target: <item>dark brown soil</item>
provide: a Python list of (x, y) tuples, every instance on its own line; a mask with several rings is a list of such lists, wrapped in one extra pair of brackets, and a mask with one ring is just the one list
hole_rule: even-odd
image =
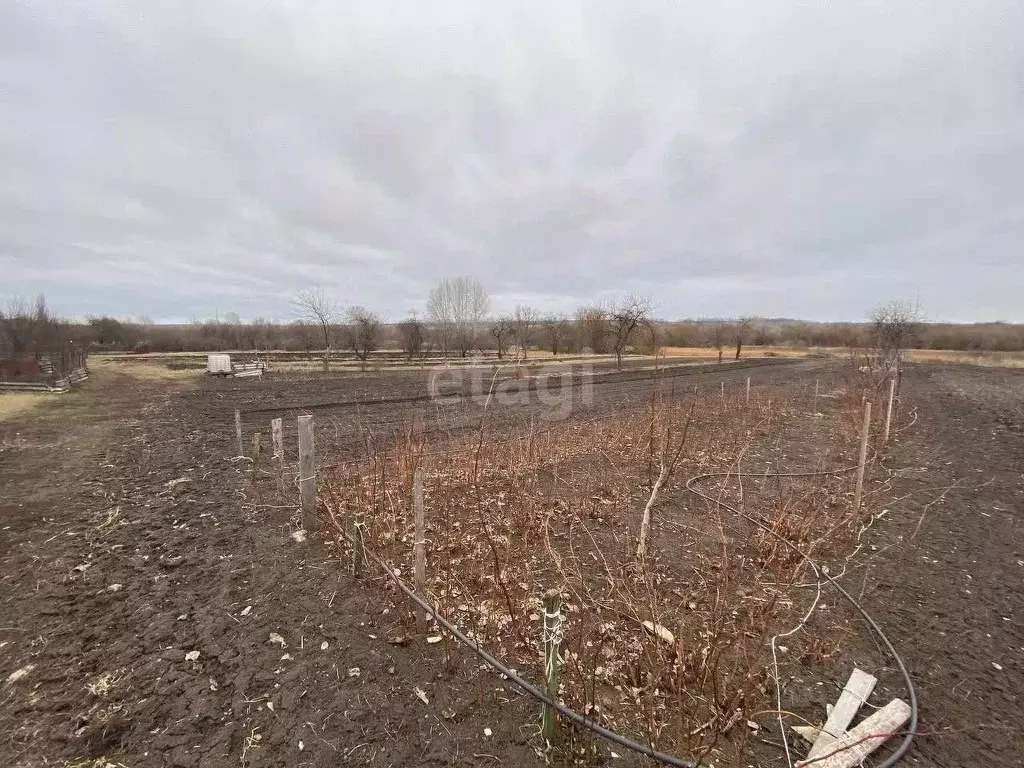
[[(0, 423), (0, 765), (57, 765), (101, 757), (125, 766), (316, 765), (543, 765), (536, 753), (536, 707), (460, 651), (446, 664), (444, 646), (394, 645), (400, 623), (383, 609), (380, 581), (353, 582), (330, 545), (317, 537), (303, 544), (293, 540), (295, 508), (252, 487), (246, 462), (234, 461), (233, 409), (243, 409), (247, 433), (279, 414), (288, 426), (301, 411), (334, 420), (341, 435), (364, 423), (400, 426), (426, 388), (423, 374), (356, 377), (269, 377), (265, 381), (205, 382), (196, 387), (109, 374), (94, 377), (83, 390), (17, 420)], [(904, 384), (905, 401), (917, 405), (917, 422), (900, 435), (886, 463), (894, 475), (873, 477), (893, 500), (890, 513), (870, 530), (870, 561), (847, 579), (903, 654), (918, 687), (922, 732), (907, 764), (1016, 766), (1024, 763), (1019, 711), (1024, 672), (1021, 511), (1024, 507), (1024, 373), (936, 365), (912, 369)], [(602, 383), (594, 408), (609, 407), (648, 391), (638, 371)], [(846, 659), (816, 669), (833, 692)], [(749, 375), (738, 369), (703, 376), (708, 385)], [(785, 763), (778, 750), (765, 752), (765, 765)], [(782, 364), (771, 375), (785, 376), (799, 367)], [(508, 420), (528, 418), (529, 409), (507, 415)], [(334, 445), (340, 456), (357, 440)]]
[[(233, 438), (222, 431), (210, 431), (187, 410), (195, 395), (168, 392), (168, 386), (119, 377), (95, 378), (87, 390), (33, 418), (3, 426), (4, 451), (0, 455), (5, 526), (2, 556), (0, 670), (6, 675), (32, 665), (22, 679), (4, 684), (0, 720), (0, 764), (32, 766), (104, 756), (125, 766), (320, 765), (492, 765), (496, 753), (522, 764), (535, 759), (526, 727), (530, 716), (490, 678), (465, 679), (476, 665), (440, 663), (441, 652), (386, 644), (387, 619), (376, 606), (374, 585), (354, 583), (318, 540), (300, 544), (290, 538), (293, 509), (257, 508), (249, 498), (241, 465), (231, 462)], [(113, 681), (108, 691), (89, 692), (104, 676)], [(426, 694), (429, 705), (417, 699), (416, 687)]]
[[(900, 435), (887, 466), (893, 471), (891, 516), (871, 537), (878, 555), (851, 581), (904, 657), (916, 685), (920, 706), (919, 735), (906, 763), (933, 766), (1024, 766), (1024, 759), (1024, 555), (1024, 371), (945, 365), (914, 367), (905, 381), (904, 394), (917, 408), (917, 423)], [(904, 424), (914, 415), (901, 413)]]

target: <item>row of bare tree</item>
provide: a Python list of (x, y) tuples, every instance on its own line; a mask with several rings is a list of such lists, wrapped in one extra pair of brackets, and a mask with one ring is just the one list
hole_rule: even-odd
[[(511, 349), (517, 356), (532, 347), (548, 348), (555, 355), (571, 350), (599, 353), (614, 352), (619, 364), (641, 334), (647, 333), (650, 337), (647, 347), (656, 348), (651, 302), (642, 296), (630, 295), (619, 302), (593, 305), (579, 309), (574, 323), (564, 316), (545, 316), (528, 305), (517, 305), (512, 313), (490, 318), (490, 298), (481, 284), (469, 276), (442, 280), (430, 291), (427, 301), (427, 322), (422, 321), (414, 314), (396, 325), (398, 344), (410, 359), (422, 358), (428, 352), (465, 357), (472, 351), (494, 349), (501, 360)], [(363, 362), (382, 345), (386, 326), (379, 316), (359, 305), (343, 310), (319, 288), (300, 292), (292, 302), (301, 318), (319, 329), (324, 351), (324, 368), (328, 367), (337, 334), (332, 331), (342, 317), (345, 323), (340, 326), (344, 344)]]
[(0, 309), (0, 359), (7, 358), (17, 359), (38, 354), (50, 354), (56, 352), (74, 339), (73, 331), (69, 324), (54, 316), (48, 307), (44, 296), (41, 294), (33, 301), (17, 298), (12, 299), (5, 308)]
[[(569, 351), (600, 354), (613, 353), (620, 368), (624, 354), (636, 348), (652, 353), (672, 340), (662, 324), (654, 323), (652, 303), (645, 297), (633, 293), (616, 302), (605, 302), (579, 307), (573, 320), (563, 315), (545, 316), (528, 305), (517, 305), (513, 312), (489, 319), (491, 301), (481, 283), (467, 276), (442, 280), (430, 291), (427, 302), (428, 324), (413, 315), (397, 325), (398, 343), (411, 360), (435, 349), (446, 357), (453, 354), (464, 357), (474, 350), (494, 349), (501, 360), (511, 350), (518, 356), (530, 348), (549, 349), (554, 356)], [(332, 344), (332, 326), (340, 314), (345, 318), (342, 333), (345, 344), (364, 365), (370, 354), (380, 347), (384, 333), (384, 323), (378, 316), (361, 306), (352, 306), (343, 312), (319, 289), (300, 292), (293, 302), (298, 314), (321, 330), (324, 352), (324, 367), (328, 368)], [(918, 309), (898, 302), (875, 310), (871, 333), (880, 348), (905, 347), (919, 323)], [(702, 323), (699, 345), (714, 347), (721, 362), (726, 347), (735, 348), (735, 360), (741, 357), (743, 346), (753, 338), (762, 343), (763, 326), (752, 317), (732, 322)], [(856, 345), (853, 337), (844, 346)]]
[(19, 357), (64, 344), (69, 339), (95, 349), (152, 351), (295, 350), (322, 357), (328, 365), (335, 351), (346, 351), (364, 363), (378, 350), (400, 350), (410, 361), (432, 356), (464, 356), (477, 351), (494, 352), (500, 359), (532, 348), (556, 355), (586, 352), (615, 355), (619, 360), (631, 350), (649, 354), (663, 347), (716, 349), (721, 360), (726, 351), (738, 357), (745, 345), (898, 349), (913, 346), (936, 349), (1024, 351), (1024, 326), (1001, 323), (963, 325), (922, 323), (917, 306), (899, 302), (876, 308), (868, 323), (823, 323), (747, 318), (731, 321), (712, 320), (667, 322), (653, 318), (651, 303), (641, 296), (627, 296), (617, 302), (601, 302), (579, 307), (574, 314), (544, 314), (527, 305), (518, 305), (509, 313), (491, 316), (488, 294), (478, 282), (466, 277), (440, 281), (428, 295), (426, 316), (412, 315), (393, 325), (362, 306), (341, 307), (318, 288), (301, 292), (292, 300), (296, 320), (285, 324), (258, 318), (245, 322), (231, 311), (221, 318), (178, 325), (155, 324), (144, 318), (131, 321), (96, 316), (84, 324), (66, 323), (53, 315), (42, 296), (33, 301), (16, 299), (0, 310), (0, 358)]

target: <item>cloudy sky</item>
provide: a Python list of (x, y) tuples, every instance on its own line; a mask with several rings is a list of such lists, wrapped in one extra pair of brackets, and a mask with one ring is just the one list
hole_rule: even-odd
[(290, 318), (289, 295), (318, 284), (344, 304), (361, 303), (395, 320), (422, 306), (430, 286), (442, 276), (473, 275), (487, 287), (499, 312), (521, 301), (552, 312), (631, 291), (649, 295), (664, 317), (759, 315), (858, 320), (881, 301), (919, 297), (928, 317), (941, 320), (1024, 319), (1024, 8), (1019, 0), (804, 2), (507, 1), (175, 0), (6, 0), (0, 4), (0, 298), (44, 292), (58, 312), (186, 320), (234, 311), (244, 317)]

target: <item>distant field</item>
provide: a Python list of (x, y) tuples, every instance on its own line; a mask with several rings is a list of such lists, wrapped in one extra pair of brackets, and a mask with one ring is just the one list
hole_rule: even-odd
[(907, 359), (912, 362), (925, 363), (961, 363), (986, 366), (1018, 368), (1024, 366), (1024, 352), (1002, 352), (947, 350), (912, 350), (907, 353)]
[[(146, 354), (102, 353), (91, 356), (91, 364), (106, 366), (141, 378), (179, 380), (194, 377), (205, 369), (207, 352), (161, 352)], [(330, 366), (333, 371), (355, 373), (407, 370), (444, 365), (462, 366), (480, 363), (479, 358), (443, 357), (435, 356), (413, 361), (407, 360), (399, 350), (380, 350), (373, 354), (365, 366), (349, 354), (337, 353), (332, 357)], [(998, 352), (914, 349), (906, 353), (908, 361), (918, 363), (956, 363), (1009, 368), (1024, 367), (1024, 352)], [(837, 347), (751, 346), (743, 347), (741, 359), (772, 358), (796, 359), (805, 358), (842, 358), (848, 355), (848, 349)], [(259, 357), (269, 361), (273, 369), (279, 371), (314, 372), (322, 370), (322, 360), (316, 352), (312, 357), (306, 352), (274, 350), (258, 352)], [(614, 362), (614, 354), (591, 355), (573, 354), (553, 356), (547, 351), (531, 350), (526, 359), (532, 365), (547, 363)], [(717, 349), (704, 347), (666, 347), (661, 351), (665, 358), (678, 359), (712, 360), (718, 357)], [(634, 365), (642, 361), (655, 361), (655, 355), (633, 355), (623, 357)], [(246, 361), (258, 356), (254, 351), (231, 351), (237, 360)], [(734, 349), (725, 348), (722, 357), (723, 363), (734, 360)], [(492, 351), (482, 360), (485, 365), (491, 366), (499, 363)], [(513, 364), (515, 359), (506, 356), (500, 363)]]
[[(805, 357), (814, 352), (841, 352), (839, 349), (829, 350), (814, 348), (804, 348), (780, 346), (744, 346), (741, 353), (741, 358), (764, 357), (774, 357), (797, 358)], [(665, 347), (663, 351), (666, 356), (673, 357), (688, 357), (717, 358), (718, 354), (717, 349), (705, 347)], [(735, 346), (723, 348), (723, 360), (735, 359)]]

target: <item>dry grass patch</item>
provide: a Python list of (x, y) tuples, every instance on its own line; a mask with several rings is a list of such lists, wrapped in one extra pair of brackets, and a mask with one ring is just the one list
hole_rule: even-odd
[[(768, 357), (799, 358), (807, 357), (810, 353), (823, 351), (822, 349), (775, 346), (752, 346), (744, 345), (741, 355), (741, 359)], [(707, 347), (663, 347), (663, 353), (669, 357), (695, 357), (717, 359), (718, 353), (717, 348)], [(723, 360), (733, 360), (735, 355), (735, 344), (723, 348)]]
[(906, 351), (906, 358), (909, 362), (922, 363), (955, 363), (968, 364), (991, 367), (1002, 367), (1017, 368), (1024, 367), (1024, 352), (1003, 352), (948, 350), (931, 350), (918, 349)]
[(5, 392), (0, 394), (0, 422), (19, 416), (35, 408), (46, 401), (51, 401), (56, 397), (60, 397), (61, 393), (31, 393)]
[(204, 374), (202, 369), (173, 369), (155, 362), (147, 361), (137, 361), (130, 358), (118, 357), (96, 356), (90, 359), (90, 366), (93, 371), (101, 374), (109, 372), (116, 372), (147, 380), (157, 380), (179, 381), (196, 380)]

